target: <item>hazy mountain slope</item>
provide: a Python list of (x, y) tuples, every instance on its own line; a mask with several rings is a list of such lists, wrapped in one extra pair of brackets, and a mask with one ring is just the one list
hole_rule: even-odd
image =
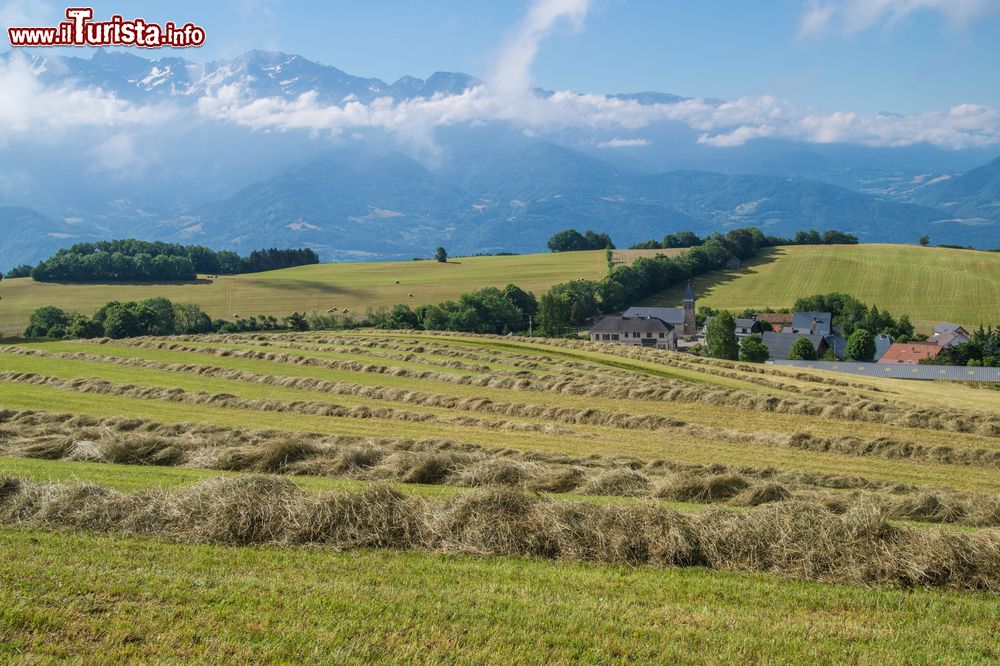
[[(938, 207), (957, 218), (981, 218), (1000, 223), (1000, 157), (989, 163), (958, 176), (930, 184), (917, 193), (916, 198), (920, 202)], [(1000, 237), (996, 241), (1000, 245)]]

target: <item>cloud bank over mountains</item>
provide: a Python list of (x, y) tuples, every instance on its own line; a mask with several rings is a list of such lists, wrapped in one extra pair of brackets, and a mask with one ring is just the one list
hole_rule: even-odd
[[(824, 113), (768, 95), (748, 96), (728, 101), (693, 98), (651, 103), (631, 97), (531, 89), (531, 67), (546, 37), (565, 26), (580, 31), (590, 8), (589, 0), (536, 0), (500, 49), (491, 80), (428, 95), (381, 94), (365, 100), (352, 93), (338, 100), (325, 99), (317, 89), (288, 94), (281, 91), (262, 91), (253, 75), (233, 75), (229, 64), (210, 71), (194, 64), (157, 66), (136, 84), (158, 93), (167, 87), (155, 88), (180, 69), (190, 78), (203, 70), (203, 77), (165, 95), (137, 97), (71, 77), (47, 82), (60, 66), (60, 59), (14, 52), (0, 66), (0, 142), (27, 137), (49, 142), (66, 130), (109, 128), (118, 132), (173, 123), (216, 122), (268, 132), (305, 131), (320, 139), (366, 129), (383, 130), (419, 152), (434, 153), (438, 127), (507, 123), (535, 136), (566, 130), (628, 132), (628, 136), (593, 141), (604, 148), (639, 146), (650, 142), (642, 130), (662, 123), (677, 123), (695, 131), (700, 144), (725, 149), (763, 138), (824, 144), (845, 143), (876, 147), (894, 147), (925, 144), (947, 149), (981, 148), (1000, 144), (1000, 108), (967, 103), (935, 112), (906, 115), (886, 114), (868, 115), (847, 111)], [(892, 23), (916, 11), (935, 11), (962, 22), (996, 5), (986, 0), (818, 0), (809, 4), (802, 18), (802, 32), (814, 34), (833, 29), (856, 31), (881, 23)], [(266, 72), (280, 80), (281, 63)], [(117, 147), (129, 144), (119, 137)]]

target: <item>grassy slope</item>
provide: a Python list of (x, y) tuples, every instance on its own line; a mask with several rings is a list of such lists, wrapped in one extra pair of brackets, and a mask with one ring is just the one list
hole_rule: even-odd
[(443, 264), (434, 261), (361, 263), (330, 263), (242, 276), (227, 276), (182, 284), (93, 285), (68, 285), (36, 283), (28, 279), (4, 280), (0, 285), (0, 333), (15, 334), (22, 332), (31, 312), (42, 305), (52, 305), (90, 313), (109, 300), (136, 300), (162, 295), (175, 301), (197, 303), (214, 317), (251, 316), (259, 313), (281, 315), (296, 311), (325, 311), (334, 307), (362, 314), (367, 307), (389, 306), (399, 303), (419, 304), (440, 302), (477, 288), (489, 286), (502, 287), (513, 281), (523, 288), (540, 294), (552, 284), (578, 278), (600, 278), (607, 270), (604, 251), (553, 254), (459, 258)]
[[(853, 246), (798, 246), (777, 248), (762, 260), (740, 269), (715, 273), (694, 280), (693, 285), (700, 305), (735, 310), (748, 308), (791, 307), (797, 297), (840, 291), (897, 314), (905, 313), (925, 329), (942, 320), (975, 326), (981, 323), (1000, 323), (1000, 253), (895, 245), (872, 244)], [(650, 299), (650, 303), (674, 305), (681, 297), (683, 291), (679, 287)]]
[[(202, 422), (377, 437), (386, 433), (415, 438), (445, 438), (487, 446), (507, 446), (518, 449), (578, 454), (629, 455), (645, 459), (665, 458), (694, 463), (747, 464), (747, 443), (671, 433), (667, 438), (659, 432), (577, 424), (568, 427), (579, 436), (532, 432), (498, 431), (488, 427), (412, 421), (402, 422), (375, 418), (358, 419), (255, 410), (245, 410), (74, 392), (48, 387), (18, 384), (0, 384), (0, 404), (9, 408), (59, 410), (103, 416), (131, 414), (165, 422)], [(310, 400), (346, 405), (393, 406), (408, 411), (443, 416), (469, 416), (494, 420), (483, 414), (425, 407), (266, 385), (118, 365), (49, 358), (0, 356), (0, 368), (66, 378), (102, 377), (119, 383), (231, 394), (250, 399), (269, 398), (285, 401)], [(868, 458), (755, 444), (751, 461), (756, 465), (816, 472), (849, 474), (932, 487), (948, 486), (989, 491), (997, 486), (1000, 472), (987, 468), (958, 468), (921, 461)], [(734, 421), (772, 432), (808, 432), (817, 420), (802, 416), (746, 412), (723, 405), (690, 405), (636, 401), (606, 401), (602, 399), (443, 384), (439, 393), (495, 397), (505, 402), (540, 402), (554, 406), (594, 407), (636, 414), (674, 415), (714, 425), (731, 426)], [(830, 421), (814, 429), (830, 437), (849, 433), (871, 437), (903, 437), (910, 441), (989, 449), (1000, 447), (995, 439), (957, 433), (946, 433), (873, 424)], [(405, 388), (437, 393), (426, 380), (350, 375), (314, 368), (309, 376), (393, 384)], [(235, 359), (154, 350), (157, 359), (231, 366)], [(241, 360), (239, 365), (281, 375), (301, 375), (308, 366)], [(115, 347), (89, 345), (91, 353), (113, 354)], [(60, 348), (66, 343), (46, 343), (41, 348)], [(519, 423), (541, 422), (535, 419), (516, 418)], [(946, 387), (957, 391), (964, 387)]]
[(797, 663), (808, 661), (925, 662), (944, 658), (956, 662), (986, 662), (1000, 657), (991, 635), (1000, 606), (996, 596), (930, 591), (895, 591), (809, 583), (766, 576), (725, 574), (697, 569), (653, 569), (543, 562), (512, 558), (483, 559), (372, 551), (333, 552), (321, 549), (234, 548), (172, 544), (153, 539), (0, 528), (0, 659), (81, 658), (81, 648), (108, 660), (307, 661), (402, 661), (470, 663), (759, 661)]
[[(482, 559), (374, 551), (335, 553), (325, 549), (233, 548), (173, 544), (154, 539), (3, 527), (0, 532), (0, 661), (13, 656), (68, 657), (95, 650), (109, 659), (189, 660), (193, 659), (491, 661), (806, 661), (973, 662), (1000, 659), (991, 636), (1000, 607), (997, 596), (924, 590), (905, 591), (816, 584), (767, 576), (726, 574), (698, 569), (623, 568), (502, 558)], [(326, 417), (134, 399), (10, 383), (0, 385), (0, 406), (105, 415), (128, 414), (168, 422), (197, 421), (232, 425), (398, 437), (442, 437), (500, 447), (581, 453), (620, 454), (854, 474), (909, 483), (995, 492), (1000, 470), (842, 455), (655, 432), (576, 424), (568, 426), (577, 436), (497, 430), (475, 426)], [(677, 416), (685, 421), (757, 431), (838, 433), (985, 448), (1000, 446), (995, 438), (744, 410), (737, 405), (686, 404), (497, 389), (240, 358), (78, 343), (43, 343), (38, 348), (246, 369), (276, 375), (315, 377), (461, 396), (480, 395), (499, 401)], [(596, 352), (551, 347), (539, 342), (362, 331), (343, 335), (343, 350), (368, 337), (427, 347), (407, 363), (367, 356), (367, 362), (453, 373), (454, 369), (422, 364), (439, 348), (481, 351), (501, 368), (517, 354), (536, 354), (543, 372), (565, 372), (556, 363), (564, 359), (593, 363), (595, 373), (608, 368), (664, 376), (665, 381), (732, 385), (781, 394), (758, 384)], [(289, 401), (325, 398), (317, 392), (88, 361), (0, 355), (0, 368), (68, 377), (103, 376), (118, 382), (215, 391)], [(0, 473), (35, 479), (86, 479), (121, 489), (176, 486), (219, 474), (215, 471), (0, 458)], [(880, 395), (914, 405), (946, 404), (995, 410), (1000, 394), (952, 385), (922, 385), (858, 379), (854, 391), (880, 386)], [(361, 482), (303, 477), (295, 480), (307, 489), (356, 488)], [(362, 352), (288, 351), (318, 358), (365, 357)], [(447, 487), (408, 486), (405, 492), (432, 495), (457, 491)], [(365, 398), (327, 394), (325, 400), (341, 404), (375, 403)], [(445, 410), (399, 403), (398, 408), (439, 415)], [(779, 369), (767, 368), (767, 377), (789, 377)], [(807, 386), (805, 381), (787, 378), (787, 384)]]

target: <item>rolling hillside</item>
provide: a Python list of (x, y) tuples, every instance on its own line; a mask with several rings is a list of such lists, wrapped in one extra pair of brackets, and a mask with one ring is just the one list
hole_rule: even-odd
[(726, 662), (988, 662), (997, 660), (1000, 525), (998, 393), (965, 386), (844, 377), (708, 360), (672, 353), (561, 340), (364, 330), (348, 332), (48, 342), (0, 347), (0, 554), (0, 660), (48, 661), (89, 650), (114, 661), (210, 661), (220, 655), (251, 661), (309, 662), (335, 653), (343, 661), (566, 663), (691, 661)]
[(162, 296), (177, 302), (197, 303), (214, 317), (228, 318), (261, 314), (285, 315), (292, 312), (325, 311), (333, 307), (363, 314), (366, 308), (406, 303), (412, 306), (454, 298), (465, 292), (488, 286), (502, 287), (511, 282), (539, 295), (553, 284), (579, 278), (600, 278), (608, 270), (604, 251), (553, 254), (458, 258), (442, 264), (435, 261), (336, 263), (322, 264), (256, 274), (201, 279), (197, 282), (180, 284), (72, 285), (37, 283), (29, 279), (3, 280), (0, 285), (0, 331), (8, 335), (22, 332), (31, 312), (44, 304), (90, 313), (110, 300), (128, 301)]
[[(749, 308), (790, 307), (798, 297), (837, 291), (848, 293), (865, 302), (898, 314), (908, 314), (919, 329), (927, 329), (939, 321), (950, 321), (971, 326), (1000, 322), (1000, 253), (895, 245), (864, 244), (855, 246), (797, 246), (776, 248), (760, 259), (740, 269), (710, 274), (692, 281), (700, 304), (737, 311)], [(650, 304), (673, 304), (680, 301), (681, 290), (671, 290), (650, 300)]]

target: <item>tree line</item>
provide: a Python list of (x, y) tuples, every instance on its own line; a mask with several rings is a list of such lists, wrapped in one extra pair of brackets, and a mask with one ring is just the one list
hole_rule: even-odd
[(30, 338), (69, 339), (88, 339), (102, 337), (117, 339), (142, 336), (158, 336), (182, 334), (227, 333), (280, 330), (308, 330), (304, 314), (294, 313), (280, 320), (276, 317), (263, 314), (234, 320), (213, 319), (195, 304), (174, 303), (162, 296), (139, 301), (120, 302), (111, 300), (89, 317), (78, 312), (69, 312), (54, 306), (46, 306), (36, 309), (30, 317), (24, 336)]
[[(835, 230), (829, 230), (822, 233), (815, 230), (798, 231), (792, 238), (784, 238), (776, 236), (765, 236), (764, 246), (806, 245), (858, 244), (859, 240), (855, 235)], [(713, 236), (700, 237), (692, 231), (681, 231), (676, 233), (669, 233), (665, 235), (662, 241), (650, 240), (634, 245), (629, 249), (668, 249), (697, 247)]]
[(142, 241), (134, 239), (78, 243), (60, 250), (34, 267), (17, 266), (6, 277), (24, 277), (28, 275), (38, 282), (67, 282), (71, 283), (192, 280), (199, 274), (231, 274), (250, 273), (319, 263), (319, 255), (311, 248), (289, 249), (272, 248), (253, 251), (245, 258), (232, 251), (215, 251), (204, 246)]

